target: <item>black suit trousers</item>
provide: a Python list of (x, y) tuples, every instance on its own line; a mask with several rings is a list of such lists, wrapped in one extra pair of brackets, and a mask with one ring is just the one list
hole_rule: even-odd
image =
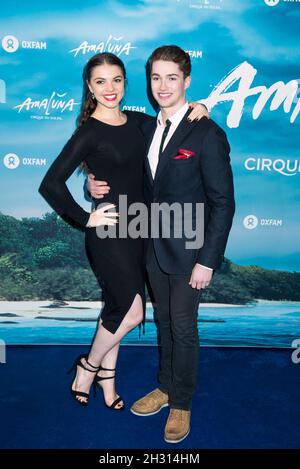
[(156, 305), (156, 311), (158, 326), (158, 334), (160, 345), (160, 363), (158, 379), (159, 383), (159, 389), (169, 395), (169, 404), (171, 408), (190, 410), (196, 386), (198, 366), (199, 344), (197, 322), (197, 314), (201, 291), (190, 287), (189, 282), (190, 276), (186, 275), (168, 274), (162, 271), (157, 260), (152, 241), (148, 245), (147, 260), (147, 270)]

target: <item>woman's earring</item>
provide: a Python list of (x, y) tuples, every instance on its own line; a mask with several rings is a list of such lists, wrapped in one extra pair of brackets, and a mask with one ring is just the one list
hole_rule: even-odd
[(93, 92), (91, 95), (91, 96), (93, 100), (95, 100), (95, 96)]

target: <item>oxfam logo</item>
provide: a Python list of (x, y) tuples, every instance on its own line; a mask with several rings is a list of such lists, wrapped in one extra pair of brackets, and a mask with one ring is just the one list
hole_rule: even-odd
[(5, 166), (9, 169), (14, 169), (18, 167), (20, 163), (20, 159), (19, 158), (16, 154), (12, 153), (8, 153), (10, 154), (6, 154), (3, 160)]
[(15, 36), (10, 35), (6, 35), (2, 40), (2, 46), (5, 51), (9, 53), (13, 53), (14, 52), (18, 49), (19, 45), (19, 41), (18, 40)]
[(256, 228), (258, 224), (258, 220), (256, 216), (254, 215), (249, 215), (245, 217), (243, 221), (243, 224), (245, 228), (251, 230)]
[(272, 7), (277, 5), (280, 1), (281, 0), (264, 0), (267, 6), (268, 6)]

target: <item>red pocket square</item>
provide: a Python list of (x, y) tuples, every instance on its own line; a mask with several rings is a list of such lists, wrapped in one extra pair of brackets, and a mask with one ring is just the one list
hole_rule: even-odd
[(188, 159), (196, 156), (196, 153), (193, 151), (186, 149), (180, 148), (179, 150), (179, 154), (172, 158), (176, 160), (183, 159)]

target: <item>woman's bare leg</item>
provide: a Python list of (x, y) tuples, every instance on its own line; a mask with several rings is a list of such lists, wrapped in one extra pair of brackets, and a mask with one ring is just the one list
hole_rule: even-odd
[[(94, 366), (99, 366), (101, 365), (106, 368), (115, 368), (121, 339), (131, 330), (139, 324), (143, 318), (143, 307), (142, 300), (139, 294), (137, 294), (131, 306), (115, 334), (113, 334), (103, 327), (102, 323), (100, 323), (87, 360)], [(77, 391), (88, 392), (95, 376), (95, 373), (90, 373), (79, 367), (74, 387)], [(115, 380), (111, 379), (112, 380), (103, 380), (101, 383), (104, 392), (106, 403), (109, 405), (115, 400), (116, 396), (114, 385)], [(112, 372), (99, 371), (99, 376), (112, 376)], [(87, 368), (91, 369), (83, 358), (82, 361)], [(78, 397), (79, 400), (86, 400), (82, 397)]]
[[(119, 396), (116, 392), (115, 387), (115, 379), (108, 379), (100, 381), (100, 386), (102, 387), (107, 405), (111, 405)], [(101, 366), (109, 370), (115, 370), (119, 351), (120, 343), (118, 343), (110, 350), (106, 354), (102, 359)], [(115, 376), (115, 371), (100, 370), (98, 373), (98, 377), (110, 377)], [(120, 408), (125, 404), (121, 400), (115, 407)]]

